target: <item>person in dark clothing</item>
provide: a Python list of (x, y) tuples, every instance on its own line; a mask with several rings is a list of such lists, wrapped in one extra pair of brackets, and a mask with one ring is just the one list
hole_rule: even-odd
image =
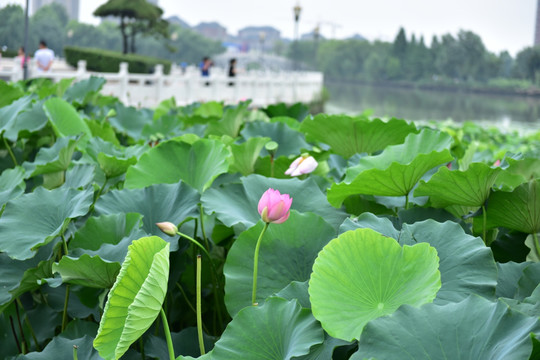
[[(236, 77), (237, 72), (236, 67), (236, 60), (235, 58), (231, 58), (229, 62), (228, 75), (231, 79), (232, 78)], [(229, 82), (228, 85), (230, 86), (234, 86), (235, 83), (233, 82)]]

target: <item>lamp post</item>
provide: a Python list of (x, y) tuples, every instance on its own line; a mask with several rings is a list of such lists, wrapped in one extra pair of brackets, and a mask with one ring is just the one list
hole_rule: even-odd
[(28, 79), (28, 63), (26, 59), (28, 52), (28, 18), (29, 0), (26, 0), (25, 15), (24, 39), (24, 52), (23, 57), (24, 55), (23, 64), (23, 79), (26, 80)]
[(314, 46), (314, 56), (313, 60), (316, 68), (317, 65), (317, 59), (318, 49), (320, 34), (320, 27), (318, 23), (317, 25), (313, 31)]
[(300, 16), (302, 9), (298, 2), (297, 4), (293, 9), (295, 25), (294, 42), (294, 49), (293, 53), (294, 61), (294, 71), (298, 70), (298, 37), (299, 39), (298, 30), (298, 25)]
[(263, 63), (264, 57), (264, 44), (266, 36), (266, 34), (264, 31), (260, 31), (262, 32), (259, 32), (259, 36), (260, 50), (261, 63)]

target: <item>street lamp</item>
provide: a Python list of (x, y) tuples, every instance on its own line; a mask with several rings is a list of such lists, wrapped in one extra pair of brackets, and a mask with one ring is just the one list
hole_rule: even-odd
[(266, 36), (266, 33), (263, 31), (262, 30), (259, 34), (260, 50), (261, 62), (263, 62), (264, 52), (264, 44)]
[(26, 80), (28, 79), (28, 62), (26, 61), (26, 57), (29, 52), (28, 47), (28, 18), (29, 0), (26, 0), (25, 15), (24, 39), (24, 51), (23, 58), (24, 56), (23, 65), (23, 79)]
[(298, 25), (300, 16), (302, 9), (298, 2), (295, 7), (293, 9), (295, 25), (294, 44), (294, 49), (293, 53), (294, 59), (294, 70), (298, 70), (298, 37), (299, 39), (298, 32)]

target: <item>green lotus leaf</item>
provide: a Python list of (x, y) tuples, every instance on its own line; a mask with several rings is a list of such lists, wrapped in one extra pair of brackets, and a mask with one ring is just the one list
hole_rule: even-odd
[(67, 283), (96, 288), (108, 288), (112, 287), (120, 269), (120, 264), (116, 262), (110, 262), (102, 260), (99, 256), (91, 256), (85, 254), (78, 258), (64, 256), (59, 262), (52, 265), (52, 271), (61, 275), (63, 283)]
[[(169, 241), (174, 239), (162, 233), (155, 224), (158, 222), (169, 221), (173, 223), (178, 224), (189, 217), (198, 216), (197, 204), (199, 203), (199, 197), (196, 191), (181, 182), (176, 184), (163, 184), (155, 185), (141, 189), (133, 189), (113, 190), (100, 197), (95, 206), (95, 210), (98, 215), (136, 212), (143, 216), (143, 230), (150, 234), (159, 236)], [(171, 243), (171, 247), (173, 251), (178, 249), (176, 243)]]
[(148, 111), (140, 110), (133, 107), (127, 107), (120, 103), (116, 104), (116, 115), (108, 119), (111, 125), (119, 132), (127, 135), (135, 140), (143, 139), (142, 132), (144, 126), (152, 121), (152, 114)]
[[(292, 129), (285, 124), (280, 122), (271, 123), (258, 121), (256, 122), (247, 123), (241, 133), (242, 136), (246, 139), (254, 137), (269, 137), (273, 141), (277, 142), (279, 146), (275, 154), (276, 157), (293, 155), (298, 156), (302, 153), (302, 149), (311, 149), (311, 145), (306, 142), (304, 136), (301, 132)], [(268, 151), (264, 150), (262, 152), (262, 156), (268, 155)]]
[(414, 192), (414, 196), (429, 196), (431, 205), (437, 208), (446, 207), (452, 205), (477, 206), (483, 206), (488, 197), (491, 189), (501, 171), (501, 167), (493, 168), (486, 164), (482, 163), (472, 163), (465, 171), (451, 170), (444, 166), (440, 167), (437, 172), (432, 176), (428, 182), (422, 180)]
[(370, 154), (384, 149), (390, 145), (402, 144), (407, 135), (418, 131), (413, 123), (408, 123), (404, 120), (392, 119), (387, 122), (377, 119), (370, 120), (364, 117), (352, 117), (344, 115), (332, 115), (320, 114), (312, 118), (308, 117), (302, 123), (300, 130), (304, 133), (310, 141), (318, 141), (330, 145), (333, 152), (346, 158), (358, 153), (366, 153)]
[(238, 106), (228, 107), (223, 113), (221, 119), (217, 120), (211, 120), (208, 124), (207, 128), (205, 132), (206, 135), (227, 135), (235, 139), (238, 135), (241, 127), (244, 123), (248, 114), (248, 110), (249, 102), (244, 102), (237, 105)]
[(307, 105), (300, 102), (298, 102), (289, 106), (284, 103), (273, 104), (269, 105), (265, 109), (261, 109), (270, 117), (283, 116), (287, 116), (295, 119), (298, 121), (303, 121), (309, 114), (309, 109)]
[(533, 293), (540, 283), (540, 263), (532, 263), (524, 268), (522, 276), (519, 279), (516, 293), (514, 297), (521, 301), (528, 297)]
[(97, 159), (100, 167), (105, 174), (107, 178), (112, 178), (123, 174), (127, 171), (129, 167), (137, 163), (137, 159), (135, 157), (131, 157), (126, 159), (118, 158), (117, 157), (108, 155), (104, 153), (99, 153)]
[(246, 360), (258, 360), (262, 359), (277, 360), (289, 359), (307, 354), (312, 346), (322, 343), (324, 339), (324, 333), (317, 322), (308, 309), (304, 309), (295, 301), (289, 301), (279, 298), (269, 298), (264, 305), (247, 307), (240, 311), (237, 315), (229, 324), (209, 355), (204, 359), (221, 360), (239, 359)]
[(59, 172), (63, 172), (67, 170), (71, 162), (77, 143), (79, 140), (73, 137), (64, 137), (58, 139), (52, 147), (48, 148), (41, 148), (35, 158), (34, 162), (30, 163), (26, 163), (22, 166), (26, 167), (27, 177), (31, 177), (43, 174), (49, 174)]
[(154, 111), (153, 120), (156, 120), (172, 112), (176, 112), (177, 108), (176, 99), (173, 97), (169, 98), (162, 101), (155, 107)]
[(193, 114), (199, 116), (209, 118), (219, 118), (223, 117), (224, 106), (221, 102), (213, 101), (203, 102), (205, 103), (196, 104), (199, 106), (194, 109)]
[(23, 96), (24, 94), (22, 90), (12, 84), (2, 81), (0, 84), (0, 108), (7, 106), (15, 100)]
[(239, 172), (245, 176), (252, 174), (254, 172), (255, 164), (264, 146), (271, 139), (267, 137), (253, 137), (241, 144), (233, 144), (230, 146), (233, 157), (233, 161), (230, 167), (230, 172)]
[(43, 101), (37, 101), (18, 114), (14, 120), (6, 130), (3, 136), (13, 142), (18, 139), (20, 135), (27, 137), (31, 133), (39, 131), (47, 125), (48, 120), (43, 109)]
[(72, 167), (66, 171), (64, 184), (61, 186), (65, 187), (78, 189), (82, 189), (86, 187), (95, 181), (96, 171), (96, 166), (92, 164), (77, 164)]
[(92, 203), (93, 194), (92, 190), (79, 191), (72, 189), (62, 188), (49, 191), (39, 186), (33, 193), (25, 194), (7, 203), (3, 214), (0, 220), (0, 251), (6, 252), (11, 257), (18, 260), (24, 260), (33, 257), (38, 248), (48, 243), (64, 231), (70, 220), (86, 214)]
[(313, 314), (321, 323), (323, 327), (331, 336), (348, 341), (359, 339), (363, 328), (369, 321), (392, 313), (403, 304), (418, 306), (433, 301), (441, 285), (441, 275), (438, 269), (439, 263), (436, 250), (427, 244), (419, 244), (401, 247), (396, 240), (384, 236), (370, 229), (359, 229), (342, 234), (324, 247), (315, 261), (309, 285), (309, 291)]
[(450, 303), (445, 305), (427, 304), (419, 308), (404, 306), (392, 315), (371, 321), (365, 328), (359, 343), (358, 352), (352, 356), (350, 360), (359, 360), (371, 357), (379, 359), (413, 359), (417, 360), (440, 359), (451, 359), (474, 360), (480, 359), (501, 360), (528, 360), (532, 350), (530, 333), (540, 331), (540, 325), (537, 318), (531, 318), (511, 310), (502, 302), (494, 303), (477, 296), (472, 296), (458, 303)]
[(518, 186), (511, 192), (496, 191), (491, 194), (487, 210), (487, 228), (502, 226), (511, 229), (531, 234), (540, 232), (540, 179), (535, 179)]
[(48, 360), (69, 359), (73, 359), (73, 350), (74, 346), (78, 346), (78, 360), (102, 360), (97, 351), (92, 348), (92, 338), (86, 335), (77, 339), (68, 339), (61, 335), (53, 338), (51, 342), (40, 352), (32, 352), (25, 355), (21, 355), (16, 359), (25, 360)]
[(343, 340), (330, 337), (326, 333), (324, 343), (315, 346), (311, 349), (310, 353), (306, 355), (294, 358), (294, 360), (323, 360), (334, 359), (333, 355), (334, 351), (337, 347), (344, 346), (352, 344)]
[(412, 245), (418, 243), (427, 243), (436, 249), (440, 260), (439, 267), (442, 285), (434, 302), (442, 303), (447, 302), (458, 302), (472, 294), (478, 294), (490, 299), (494, 297), (497, 280), (497, 268), (491, 251), (480, 238), (466, 234), (461, 226), (452, 222), (438, 223), (432, 219), (412, 224), (404, 224), (400, 234), (399, 244)]
[(44, 102), (43, 107), (46, 114), (57, 136), (61, 137), (70, 136), (77, 136), (82, 134), (81, 143), (83, 147), (91, 136), (91, 132), (88, 126), (80, 116), (71, 104), (60, 98), (50, 98)]
[[(284, 156), (278, 157), (273, 159), (273, 165), (272, 162), (271, 157), (268, 155), (264, 157), (259, 157), (256, 161), (254, 170), (256, 174), (262, 175), (266, 177), (270, 178), (291, 179), (291, 176), (285, 174), (290, 165), (294, 160)], [(273, 175), (272, 172), (272, 167), (273, 169)]]
[(106, 243), (111, 244), (117, 244), (123, 238), (129, 235), (134, 228), (139, 228), (142, 221), (142, 216), (137, 213), (117, 213), (109, 215), (103, 215), (96, 217), (90, 217), (81, 228), (77, 230), (69, 244), (69, 249), (80, 248), (90, 250), (95, 250), (99, 249), (101, 245)]
[[(312, 213), (300, 214), (296, 211), (292, 211), (288, 220), (281, 224), (271, 224), (266, 232), (260, 246), (257, 300), (261, 305), (267, 297), (281, 290), (293, 281), (305, 281), (309, 279), (313, 263), (318, 253), (335, 235), (335, 230), (319, 216)], [(258, 224), (243, 232), (234, 243), (228, 254), (224, 269), (224, 273), (226, 281), (225, 292), (225, 302), (228, 312), (233, 317), (243, 308), (251, 305), (251, 298), (253, 274), (253, 257), (257, 240), (264, 225), (261, 220)]]
[[(180, 354), (184, 356), (192, 356), (196, 357), (200, 356), (200, 350), (198, 342), (198, 335), (196, 327), (188, 327), (179, 332), (171, 332), (171, 337), (175, 354)], [(144, 349), (146, 356), (157, 359), (168, 359), (169, 355), (166, 342), (164, 337), (150, 335), (145, 342)], [(203, 334), (203, 339), (206, 351), (210, 351), (213, 347), (217, 339), (204, 333)]]
[(498, 271), (498, 275), (496, 291), (496, 296), (499, 297), (511, 298), (515, 298), (518, 288), (518, 280), (522, 277), (524, 269), (532, 263), (528, 262), (519, 263), (513, 262), (508, 262), (506, 263), (497, 263)]
[(276, 116), (269, 119), (270, 122), (280, 122), (285, 124), (292, 129), (296, 130), (300, 130), (301, 122), (300, 122), (295, 118), (287, 116)]
[(399, 232), (395, 228), (391, 221), (387, 218), (381, 218), (371, 213), (364, 213), (358, 217), (353, 219), (347, 218), (344, 222), (340, 227), (340, 233), (361, 228), (368, 228), (374, 230), (383, 235), (389, 237), (399, 240)]
[(508, 162), (509, 166), (505, 169), (501, 173), (497, 179), (496, 184), (497, 187), (505, 191), (511, 191), (518, 186), (528, 181), (536, 178), (540, 178), (540, 159), (536, 158), (527, 158), (518, 160), (510, 158), (504, 159)]
[(181, 180), (196, 189), (202, 194), (212, 183), (215, 178), (228, 170), (227, 158), (229, 154), (225, 147), (221, 142), (214, 140), (201, 139), (191, 145), (174, 140), (164, 142), (142, 155), (138, 163), (127, 170), (125, 188), (138, 188), (161, 183), (176, 183)]
[(94, 344), (100, 355), (105, 359), (118, 359), (128, 350), (129, 346), (141, 336), (152, 324), (159, 313), (167, 291), (167, 285), (169, 273), (169, 244), (157, 236), (152, 236), (139, 239), (133, 242), (129, 247), (128, 253), (116, 281), (108, 295), (103, 314)]
[[(525, 298), (520, 301), (515, 299), (500, 298), (501, 301), (507, 304), (510, 308), (528, 316), (538, 318), (540, 319), (540, 285), (538, 285), (531, 295)], [(531, 359), (535, 359), (533, 356)]]
[(169, 139), (183, 134), (184, 132), (182, 130), (183, 125), (178, 116), (168, 115), (160, 117), (145, 125), (142, 131), (142, 136), (148, 139), (152, 139), (153, 138), (162, 140), (163, 139)]
[(25, 188), (24, 175), (24, 169), (19, 166), (12, 169), (7, 169), (2, 172), (0, 176), (0, 213), (4, 204), (10, 200), (15, 198), (24, 193)]
[(91, 97), (98, 93), (106, 82), (106, 80), (101, 77), (91, 76), (90, 78), (79, 81), (75, 83), (68, 88), (62, 97), (68, 102), (75, 102), (79, 104), (86, 104)]
[(280, 179), (268, 178), (258, 175), (251, 175), (241, 178), (241, 184), (228, 184), (218, 189), (211, 188), (202, 195), (201, 200), (207, 212), (215, 212), (219, 220), (229, 227), (236, 227), (239, 231), (253, 226), (261, 219), (257, 209), (257, 205), (263, 193), (270, 188), (277, 189), (283, 194), (289, 194), (293, 199), (291, 209), (301, 212), (312, 212), (322, 217), (337, 230), (346, 215), (340, 210), (336, 209), (329, 205), (324, 196), (313, 179), (309, 178), (302, 181), (298, 179)]
[(91, 131), (93, 137), (98, 137), (105, 141), (109, 142), (117, 146), (121, 145), (120, 144), (113, 127), (109, 123), (105, 121), (91, 120), (86, 120), (86, 122)]
[(409, 134), (403, 144), (389, 146), (379, 155), (361, 158), (358, 165), (348, 169), (345, 182), (333, 184), (328, 191), (328, 201), (335, 206), (339, 206), (349, 195), (361, 194), (387, 196), (407, 196), (416, 184), (427, 171), (452, 159), (449, 149), (453, 139), (448, 135), (440, 132), (424, 129), (418, 134)]
[(16, 125), (16, 120), (18, 116), (22, 111), (30, 109), (31, 104), (32, 100), (32, 96), (28, 95), (20, 98), (16, 100), (9, 105), (0, 108), (0, 134), (7, 132)]

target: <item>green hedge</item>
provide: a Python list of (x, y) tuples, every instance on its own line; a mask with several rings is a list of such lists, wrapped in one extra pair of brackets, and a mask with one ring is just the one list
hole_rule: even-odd
[(167, 60), (134, 54), (124, 54), (107, 50), (92, 48), (87, 48), (71, 46), (67, 46), (63, 48), (67, 63), (76, 67), (79, 60), (86, 60), (87, 64), (87, 69), (91, 71), (104, 72), (119, 72), (119, 67), (121, 62), (128, 62), (129, 73), (153, 73), (156, 64), (162, 64), (164, 67), (164, 73), (169, 74), (172, 62)]

